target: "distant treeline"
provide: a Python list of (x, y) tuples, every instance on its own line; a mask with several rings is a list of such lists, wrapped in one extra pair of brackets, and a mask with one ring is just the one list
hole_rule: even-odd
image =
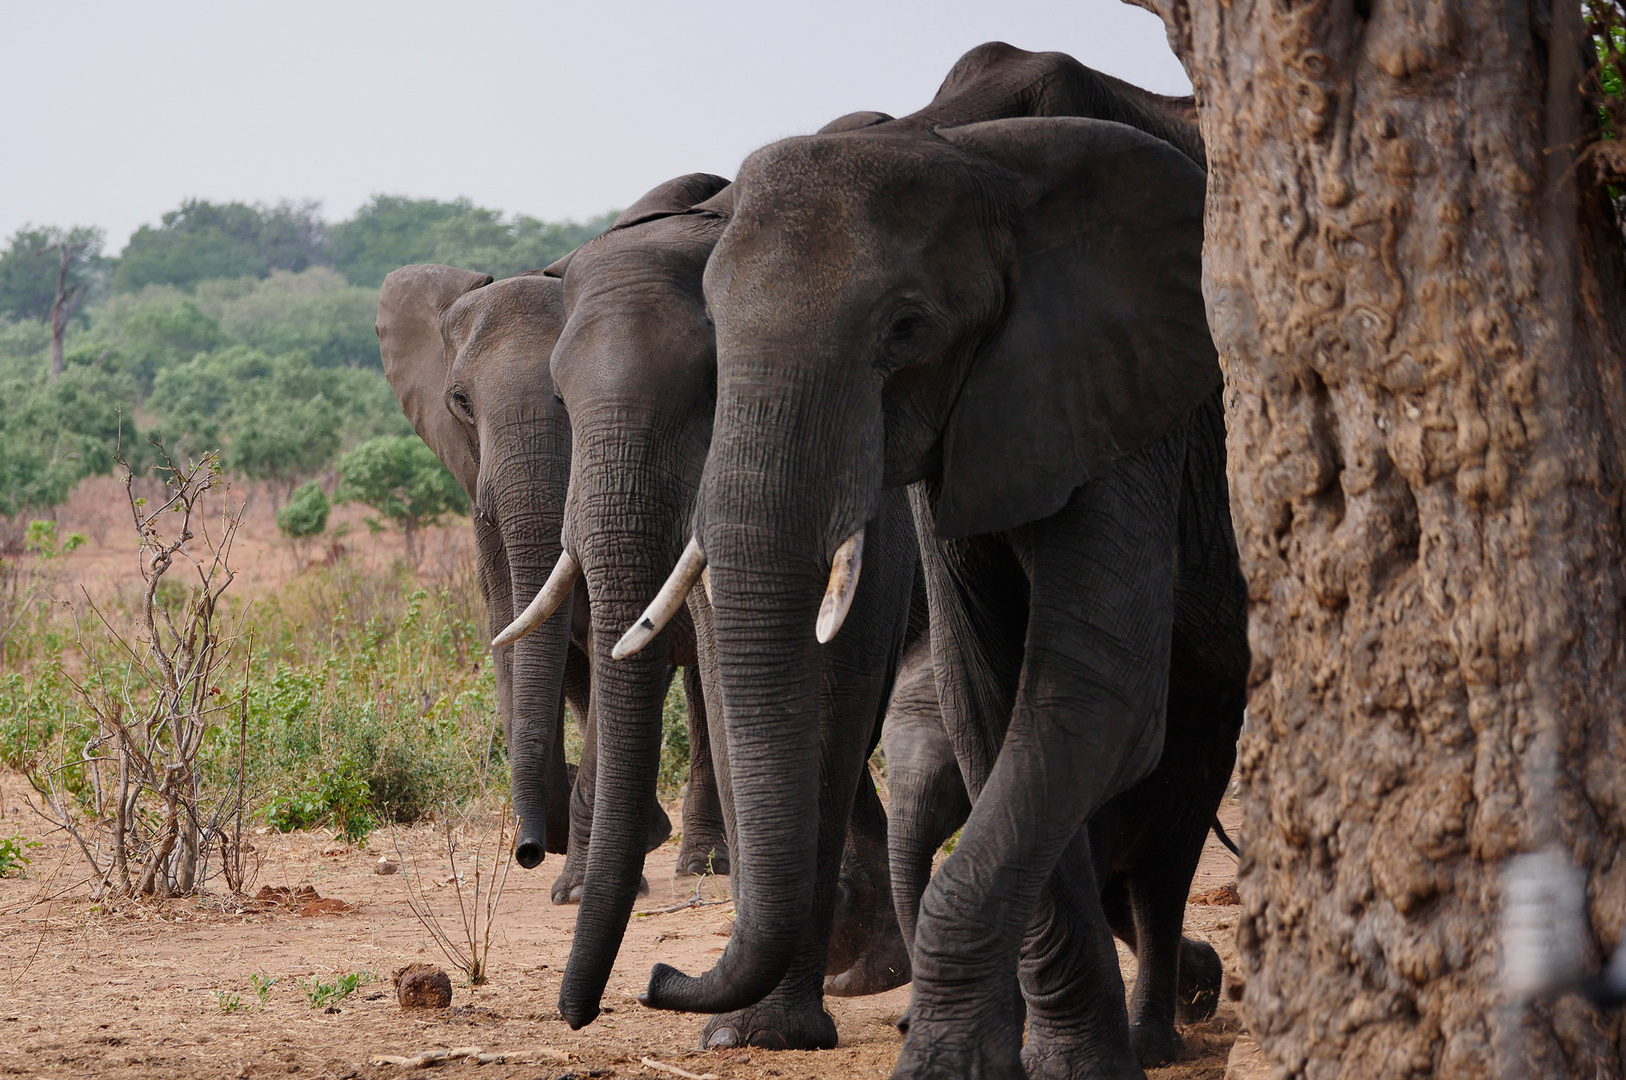
[[(614, 213), (583, 223), (548, 223), (474, 206), (469, 200), (438, 201), (379, 195), (347, 221), (325, 223), (314, 203), (268, 206), (188, 200), (154, 226), (141, 227), (115, 258), (103, 253), (104, 235), (97, 227), (26, 227), (9, 238), (0, 260), (0, 548), (25, 520), (61, 503), (82, 477), (110, 471), (120, 439), (132, 464), (145, 462), (148, 435), (160, 435), (171, 450), (188, 456), (219, 449), (224, 467), (248, 479), (272, 481), (285, 493), (299, 480), (328, 472), (340, 454), (371, 438), (411, 434), (382, 375), (374, 325), (379, 285), (390, 270), (415, 262), (440, 262), (504, 276), (545, 266), (607, 227)], [(69, 250), (63, 372), (51, 378), (52, 309), (57, 300), (62, 244)]]

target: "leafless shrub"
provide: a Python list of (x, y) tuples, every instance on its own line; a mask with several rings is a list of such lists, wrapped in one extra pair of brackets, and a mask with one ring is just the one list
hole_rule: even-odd
[[(93, 726), (86, 739), (61, 739), (56, 759), (37, 764), (28, 777), (41, 802), (30, 806), (73, 838), (95, 877), (94, 897), (193, 895), (210, 876), (211, 858), (230, 891), (241, 892), (248, 886), (242, 832), (245, 797), (243, 782), (249, 684), (246, 648), (241, 688), (229, 696), (220, 684), (231, 669), (236, 639), (222, 633), (219, 602), (235, 577), (229, 559), (242, 516), (214, 455), (180, 465), (156, 443), (164, 487), (155, 501), (135, 495), (125, 466), (127, 504), (140, 538), (139, 557), (144, 589), (131, 626), (121, 628), (85, 594), (85, 601), (106, 640), (100, 649), (78, 628), (86, 670), (69, 680)], [(211, 733), (229, 726), (237, 730), (236, 760), (206, 776), (203, 755)], [(219, 510), (216, 522), (203, 508), (211, 496)]]
[[(463, 971), (472, 986), (486, 983), (492, 931), (511, 860), (511, 839), (506, 827), (513, 814), (506, 802), (498, 816), (495, 844), (487, 848), (490, 835), (489, 821), (481, 822), (484, 800), (474, 800), (461, 816), (449, 811), (443, 816), (441, 838), (444, 854), (451, 871), (449, 877), (434, 882), (432, 888), (451, 887), (457, 902), (460, 935), (446, 929), (434, 912), (424, 878), (416, 862), (403, 847), (400, 832), (391, 830), (406, 890), (409, 907), (452, 965)], [(472, 852), (462, 866), (459, 862), (459, 853), (472, 843)]]

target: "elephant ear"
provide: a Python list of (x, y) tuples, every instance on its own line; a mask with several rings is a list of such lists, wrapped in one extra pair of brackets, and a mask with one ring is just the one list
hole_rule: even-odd
[(1200, 292), (1205, 174), (1171, 144), (1119, 123), (1078, 118), (1004, 119), (938, 131), (943, 138), (1014, 173), (1019, 194), (1009, 228), (1005, 299), (1000, 320), (980, 345), (945, 429), (938, 532), (945, 538), (995, 532), (1047, 517), (1061, 508), (1077, 487), (1177, 426), (1222, 379)]
[[(691, 173), (675, 178), (653, 188), (620, 214), (607, 231), (615, 231), (661, 218), (686, 213), (697, 204), (703, 202), (730, 185), (730, 180), (713, 174)], [(573, 251), (540, 271), (547, 276), (562, 279), (575, 252)]]
[(473, 439), (468, 429), (451, 414), (445, 405), (445, 382), (451, 359), (446, 350), (442, 332), (442, 315), (459, 297), (493, 282), (492, 276), (443, 265), (411, 265), (389, 273), (382, 285), (376, 327), (386, 376), (412, 426), (473, 498), (479, 468)]
[(672, 179), (650, 190), (622, 213), (611, 226), (612, 231), (629, 227), (659, 218), (684, 213), (697, 204), (710, 198), (731, 183), (726, 178), (712, 174), (692, 173)]
[(894, 117), (886, 113), (875, 111), (857, 111), (837, 118), (818, 129), (817, 134), (830, 134), (858, 130), (893, 121)]

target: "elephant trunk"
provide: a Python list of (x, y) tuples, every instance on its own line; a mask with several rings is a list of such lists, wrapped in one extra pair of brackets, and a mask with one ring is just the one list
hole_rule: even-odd
[(820, 779), (819, 708), (821, 653), (814, 631), (831, 564), (809, 545), (715, 518), (701, 537), (708, 561), (736, 817), (737, 849), (733, 854), (734, 930), (715, 968), (695, 978), (662, 964), (655, 968), (643, 1001), (652, 1007), (710, 1013), (730, 1012), (762, 1000), (780, 981), (790, 965), (813, 912), (817, 873)]
[[(529, 438), (554, 446), (552, 455), (496, 455), (482, 467), (478, 537), (483, 568), (489, 559), (491, 578), (506, 570), (506, 581), (489, 591), (507, 594), (505, 603), (489, 612), (495, 633), (539, 592), (559, 558), (563, 505), (558, 493), (565, 489), (567, 452), (558, 445), (568, 438), (568, 428), (521, 419)], [(565, 669), (570, 645), (571, 604), (568, 599), (540, 629), (510, 647), (494, 650), (499, 665), (505, 668), (510, 683), (506, 727), (513, 805), (517, 820), (515, 858), (523, 868), (532, 869), (542, 863), (548, 843), (549, 782), (564, 706)], [(538, 475), (536, 460), (557, 461), (554, 474)]]
[[(568, 600), (539, 630), (513, 645), (511, 658), (513, 715), (508, 744), (512, 796), (517, 820), (515, 858), (527, 870), (541, 864), (547, 849), (548, 781), (563, 708), (564, 672), (569, 644), (570, 605)], [(552, 553), (538, 551), (542, 558), (517, 560), (512, 572), (514, 596), (531, 597), (541, 586), (559, 546), (555, 540)]]
[[(663, 709), (670, 678), (664, 633), (637, 654), (616, 660), (611, 655), (616, 641), (660, 583), (674, 556), (673, 542), (683, 533), (673, 514), (668, 529), (655, 517), (643, 519), (644, 535), (631, 534), (622, 523), (581, 528), (585, 549), (580, 553), (587, 576), (593, 611), (593, 688), (598, 740), (597, 774), (592, 836), (576, 929), (560, 992), (559, 1011), (574, 1030), (594, 1020), (637, 895), (655, 799), (663, 732)], [(610, 539), (614, 547), (599, 547), (602, 539)]]

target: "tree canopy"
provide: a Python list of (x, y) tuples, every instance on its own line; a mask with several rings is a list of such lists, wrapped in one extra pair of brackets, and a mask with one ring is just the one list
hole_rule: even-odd
[[(551, 223), (476, 206), (467, 199), (444, 201), (378, 194), (347, 221), (325, 223), (315, 203), (254, 204), (190, 199), (134, 234), (116, 260), (103, 256), (103, 233), (94, 227), (24, 227), (0, 248), (0, 455), (0, 519), (42, 513), (64, 500), (81, 478), (111, 470), (121, 437), (125, 456), (140, 468), (150, 434), (159, 434), (177, 456), (219, 451), (222, 466), (245, 479), (268, 481), (278, 501), (368, 441), (412, 433), (383, 375), (375, 327), (379, 285), (386, 273), (413, 262), (444, 262), (503, 276), (548, 265), (609, 225), (614, 212), (584, 223)], [(428, 450), (413, 438), (416, 449), (380, 443), (352, 463), (350, 493), (412, 533), (447, 512), (463, 512), (461, 493), (435, 495), (442, 478), (421, 459)], [(67, 284), (83, 286), (85, 301), (67, 318), (62, 378), (51, 384), (52, 312), (59, 266), (57, 253), (37, 254), (54, 243), (84, 244), (71, 263)], [(360, 494), (390, 468), (404, 469), (376, 504)]]

